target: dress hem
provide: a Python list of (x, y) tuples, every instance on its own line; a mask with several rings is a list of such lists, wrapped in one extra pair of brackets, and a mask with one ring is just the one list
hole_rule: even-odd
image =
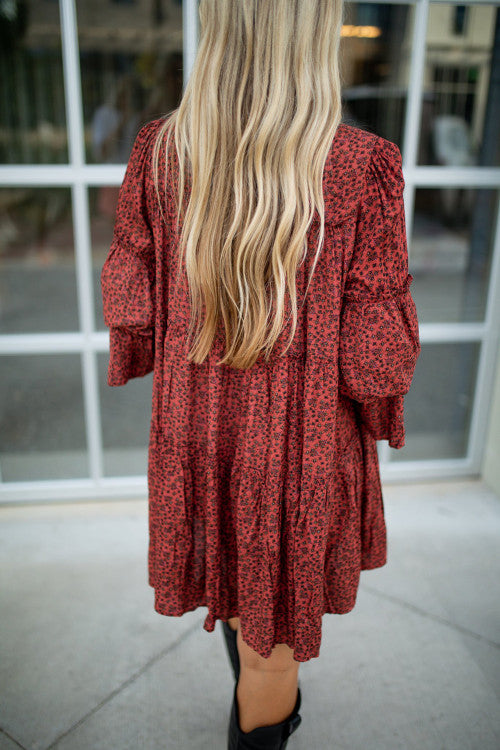
[[(226, 621), (232, 617), (239, 617), (239, 614), (211, 611), (204, 597), (192, 605), (187, 605), (182, 608), (164, 606), (154, 603), (154, 611), (163, 616), (178, 617), (203, 607), (208, 608), (208, 612), (203, 623), (203, 629), (208, 632), (214, 632), (217, 620)], [(294, 660), (298, 662), (306, 662), (314, 658), (318, 658), (320, 654), (320, 643), (310, 648), (301, 648), (287, 639), (278, 641), (284, 643), (294, 650)], [(271, 655), (272, 647), (264, 648), (250, 635), (243, 633), (244, 628), (242, 623), (242, 633), (244, 641), (263, 658), (267, 658)], [(357, 589), (351, 602), (343, 607), (332, 607), (325, 604), (322, 614), (347, 614), (353, 610), (356, 604), (357, 594)], [(363, 562), (360, 571), (380, 568), (385, 566), (387, 562), (387, 557), (380, 561)], [(148, 585), (156, 591), (155, 584), (149, 580)]]

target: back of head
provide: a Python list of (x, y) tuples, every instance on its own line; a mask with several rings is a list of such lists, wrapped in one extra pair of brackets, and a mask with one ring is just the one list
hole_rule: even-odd
[[(225, 328), (226, 352), (221, 362), (244, 370), (254, 363), (263, 349), (267, 359), (284, 325), (286, 292), (288, 288), (293, 324), (290, 343), (297, 325), (296, 272), (307, 251), (307, 233), (316, 210), (320, 220), (319, 240), (312, 273), (322, 246), (324, 233), (323, 169), (341, 117), (341, 106), (338, 52), (343, 9), (342, 0), (200, 0), (201, 35), (197, 57), (180, 105), (166, 119), (157, 139), (154, 156), (157, 176), (160, 150), (166, 150), (165, 195), (170, 172), (178, 170), (177, 217), (180, 234), (179, 274), (184, 256), (191, 301), (190, 336), (196, 324), (196, 340), (188, 355), (191, 362), (202, 363), (209, 352), (222, 319)], [(185, 201), (185, 186), (191, 187)]]

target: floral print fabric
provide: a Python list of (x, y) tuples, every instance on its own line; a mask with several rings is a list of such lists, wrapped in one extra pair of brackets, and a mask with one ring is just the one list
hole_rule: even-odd
[(243, 640), (266, 658), (276, 643), (288, 643), (297, 661), (306, 661), (320, 654), (322, 615), (348, 613), (355, 605), (361, 570), (382, 567), (387, 560), (386, 531), (376, 441), (386, 439), (394, 449), (404, 446), (404, 396), (409, 390), (420, 349), (417, 314), (410, 290), (404, 213), (401, 156), (396, 145), (374, 134), (341, 123), (337, 131), (324, 169), (325, 241), (303, 306), (320, 223), (316, 215), (308, 233), (308, 255), (297, 271), (298, 326), (291, 348), (282, 356), (292, 323), (286, 325), (268, 363), (261, 358), (247, 371), (216, 364), (225, 348), (221, 330), (206, 361), (199, 366), (186, 361), (189, 302), (186, 275), (176, 285), (178, 238), (174, 200), (178, 172), (169, 174), (165, 206), (159, 207), (152, 172), (152, 147), (162, 119), (146, 125), (137, 136), (120, 193), (113, 240), (101, 273), (105, 324), (110, 328), (109, 386), (119, 386), (153, 371), (153, 388), (148, 465), (149, 538), (148, 571), (156, 612), (173, 617), (202, 606), (208, 608), (203, 627), (212, 632), (218, 619), (240, 616)]

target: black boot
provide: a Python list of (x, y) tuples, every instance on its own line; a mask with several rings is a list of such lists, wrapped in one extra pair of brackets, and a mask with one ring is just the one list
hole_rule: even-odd
[(231, 710), (228, 734), (228, 750), (286, 750), (289, 736), (297, 729), (302, 720), (299, 711), (301, 703), (301, 696), (300, 687), (298, 690), (296, 704), (290, 716), (282, 722), (274, 725), (258, 727), (249, 732), (242, 732), (239, 723), (239, 716), (236, 692), (237, 685), (235, 685)]
[(237, 646), (237, 631), (230, 628), (227, 622), (221, 620), (223, 629), (224, 638), (227, 650), (231, 663), (236, 682), (239, 678), (240, 668), (239, 656)]

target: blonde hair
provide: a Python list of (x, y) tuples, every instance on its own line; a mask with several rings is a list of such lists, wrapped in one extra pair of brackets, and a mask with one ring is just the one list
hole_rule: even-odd
[[(197, 338), (187, 357), (196, 364), (205, 361), (223, 319), (227, 350), (220, 362), (242, 370), (252, 366), (263, 350), (266, 361), (284, 325), (285, 295), (288, 288), (293, 323), (287, 349), (294, 338), (297, 323), (296, 272), (307, 252), (307, 233), (317, 210), (319, 217), (319, 240), (307, 290), (324, 240), (323, 168), (341, 117), (341, 97), (338, 52), (343, 10), (342, 0), (201, 0), (199, 10), (201, 26), (200, 43), (195, 63), (179, 107), (166, 118), (156, 139), (153, 158), (158, 197), (160, 150), (165, 149), (165, 197), (168, 167), (175, 167), (170, 142), (173, 133), (178, 163), (177, 230), (180, 224), (178, 280), (184, 255), (191, 307), (189, 337), (196, 327)], [(190, 198), (185, 208), (185, 186), (190, 185)]]

